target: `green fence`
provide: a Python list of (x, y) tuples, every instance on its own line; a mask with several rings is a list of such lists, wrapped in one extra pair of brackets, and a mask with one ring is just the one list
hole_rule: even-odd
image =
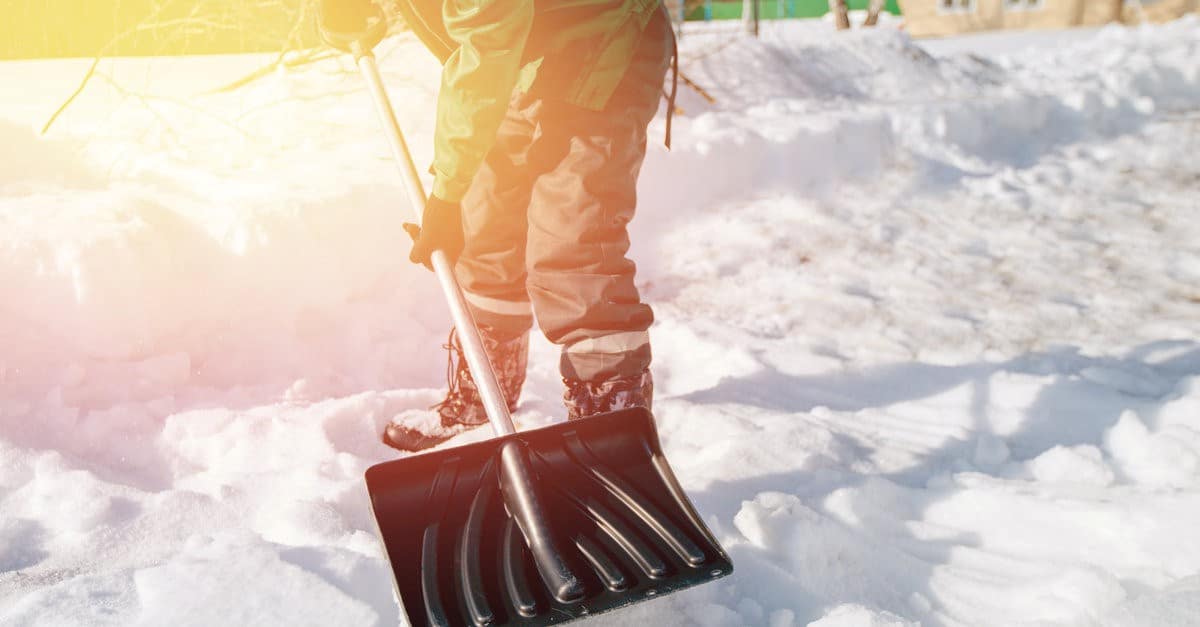
[[(759, 19), (798, 18), (809, 18), (821, 16), (828, 12), (828, 0), (759, 0)], [(744, 4), (741, 0), (717, 0), (698, 2), (688, 1), (687, 21), (735, 19), (741, 18)], [(848, 0), (848, 7), (853, 10), (866, 10), (870, 0)], [(885, 10), (896, 15), (901, 13), (896, 0), (888, 0), (885, 5)]]

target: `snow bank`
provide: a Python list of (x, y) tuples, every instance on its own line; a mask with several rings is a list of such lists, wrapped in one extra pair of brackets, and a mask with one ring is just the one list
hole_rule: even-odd
[[(6, 383), (44, 392), (64, 384), (62, 372), (89, 382), (90, 401), (103, 406), (127, 397), (104, 398), (114, 379), (94, 374), (98, 362), (143, 360), (166, 354), (186, 355), (191, 376), (218, 387), (253, 382), (285, 387), (298, 377), (318, 378), (349, 392), (339, 378), (368, 378), (398, 347), (375, 345), (396, 305), (415, 319), (408, 341), (416, 358), (433, 359), (444, 312), (427, 280), (403, 262), (403, 203), (363, 99), (330, 97), (355, 86), (354, 77), (327, 66), (306, 84), (278, 74), (233, 94), (210, 95), (194, 108), (162, 104), (148, 110), (118, 99), (108, 125), (88, 124), (83, 102), (60, 123), (77, 142), (42, 141), (10, 122), (0, 128), (21, 157), (0, 181), (9, 191), (0, 210), (6, 233), (0, 243), (1, 330), (14, 358)], [(1023, 167), (1059, 145), (1133, 130), (1154, 114), (1200, 101), (1193, 19), (1153, 31), (1113, 28), (1069, 47), (1029, 58), (933, 57), (895, 30), (836, 36), (811, 28), (769, 29), (763, 41), (738, 38), (684, 48), (685, 73), (718, 97), (712, 106), (684, 86), (676, 149), (669, 156), (654, 147), (646, 165), (634, 255), (645, 258), (685, 207), (718, 205), (724, 199), (781, 192), (817, 199), (836, 193), (842, 181), (873, 181), (898, 167), (922, 170), (914, 185), (979, 175), (993, 167)], [(421, 158), (427, 158), (429, 92), (437, 68), (409, 42), (402, 42), (384, 57), (400, 108)], [(172, 66), (145, 71), (155, 89), (196, 91), (195, 85), (180, 82)], [(347, 306), (390, 295), (389, 308), (366, 307), (352, 322), (338, 318)], [(396, 376), (381, 383), (422, 378), (423, 371), (388, 362)], [(114, 99), (101, 84), (86, 94), (100, 104)], [(297, 352), (297, 336), (309, 340), (309, 349)], [(716, 159), (722, 175), (704, 176)]]
[[(435, 287), (404, 262), (403, 205), (397, 206), (397, 181), (375, 142), (346, 145), (341, 137), (316, 131), (350, 115), (362, 120), (362, 104), (311, 108), (302, 89), (287, 89), (288, 77), (271, 77), (246, 92), (202, 101), (214, 111), (202, 116), (190, 107), (170, 109), (171, 118), (146, 119), (147, 111), (129, 103), (115, 105), (110, 118), (89, 126), (87, 98), (62, 119), (73, 140), (41, 140), (6, 122), (0, 131), (13, 137), (16, 169), (4, 171), (0, 243), (0, 334), (8, 353), (0, 384), (28, 398), (62, 387), (75, 405), (104, 408), (126, 400), (153, 400), (192, 382), (220, 387), (261, 383), (277, 391), (301, 377), (335, 386), (370, 372), (419, 380), (427, 369), (406, 367), (402, 347), (379, 340), (377, 330), (396, 323), (421, 332), (410, 338), (412, 354), (433, 357), (444, 318)], [(244, 134), (216, 120), (238, 111), (247, 129)], [(385, 307), (355, 304), (382, 296), (393, 301)], [(349, 165), (347, 173), (330, 169), (329, 162)], [(107, 103), (102, 84), (92, 99)], [(377, 139), (364, 124), (357, 134)], [(397, 304), (408, 320), (394, 319)]]
[(0, 119), (0, 141), (11, 158), (6, 159), (5, 167), (0, 173), (0, 192), (7, 196), (15, 196), (32, 192), (41, 188), (45, 190), (59, 189), (90, 188), (100, 185), (102, 177), (96, 176), (70, 145), (60, 141), (42, 139), (36, 136), (33, 131), (8, 121)]
[[(678, 188), (652, 187), (644, 195), (652, 207), (701, 206), (733, 196), (781, 189), (816, 198), (839, 189), (838, 181), (874, 180), (899, 160), (914, 160), (934, 177), (971, 176), (996, 165), (1027, 167), (1060, 145), (1133, 131), (1158, 111), (1191, 110), (1200, 99), (1200, 68), (1196, 65), (1195, 18), (1185, 19), (1158, 30), (1109, 28), (1090, 38), (1016, 57), (964, 55), (934, 57), (897, 30), (860, 31), (833, 38), (819, 30), (769, 29), (760, 40), (732, 37), (683, 52), (685, 74), (704, 89), (719, 94), (714, 105), (683, 86), (680, 102), (687, 113), (675, 127), (692, 141), (679, 142), (670, 159), (651, 159), (647, 167), (652, 180), (688, 181)], [(722, 176), (699, 176), (714, 155), (722, 156)]]

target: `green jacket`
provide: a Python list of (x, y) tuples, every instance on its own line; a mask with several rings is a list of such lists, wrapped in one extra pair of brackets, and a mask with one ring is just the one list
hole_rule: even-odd
[(646, 25), (660, 4), (660, 0), (402, 0), (396, 5), (412, 30), (444, 64), (437, 108), (433, 195), (453, 203), (461, 200), (492, 145), (514, 90), (539, 92), (578, 106), (595, 110), (603, 110), (630, 63)]

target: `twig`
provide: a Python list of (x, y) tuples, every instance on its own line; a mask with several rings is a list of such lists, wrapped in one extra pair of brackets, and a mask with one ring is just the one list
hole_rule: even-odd
[(713, 96), (702, 87), (689, 78), (681, 71), (679, 75), (680, 79), (689, 87), (695, 91), (710, 104), (717, 104), (717, 99)]
[(88, 70), (73, 93), (66, 99), (50, 117), (41, 129), (41, 135), (45, 135), (53, 124), (58, 118), (73, 102), (82, 92), (95, 72), (103, 55), (97, 55), (93, 60)]
[(309, 49), (299, 58), (287, 58), (286, 53), (291, 50), (281, 51), (274, 61), (226, 85), (203, 92), (201, 95), (229, 92), (234, 90), (270, 74), (280, 67), (291, 69), (307, 64), (318, 62), (336, 55), (336, 51), (324, 49)]
[(149, 109), (153, 112), (174, 136), (175, 132), (167, 119), (151, 106), (151, 102), (159, 102), (175, 106), (209, 118), (237, 133), (244, 138), (253, 140), (254, 136), (236, 124), (222, 117), (204, 109), (173, 98), (151, 95), (132, 91), (120, 85), (110, 76), (102, 72), (101, 73), (96, 76), (105, 80), (121, 95), (138, 99)]
[[(96, 53), (91, 65), (72, 94), (58, 107), (41, 129), (41, 134), (45, 135), (56, 121), (79, 96), (94, 76), (101, 60), (115, 49), (117, 45), (132, 35), (139, 35), (151, 32), (168, 31), (167, 41), (182, 34), (186, 42), (198, 27), (202, 27), (201, 31), (237, 29), (237, 22), (229, 23), (200, 16), (200, 3), (193, 3), (187, 17), (162, 20), (158, 19), (165, 9), (173, 4), (173, 0), (164, 0), (153, 4), (153, 11), (134, 26), (115, 36)], [(277, 61), (272, 67), (278, 66), (287, 53), (300, 38), (300, 34), (308, 14), (308, 3), (301, 3), (300, 10)], [(303, 59), (295, 64), (315, 61), (322, 57), (318, 55), (311, 58)], [(254, 75), (243, 82), (234, 84), (230, 89), (256, 78)], [(291, 65), (292, 61), (284, 64)]]
[(163, 6), (159, 5), (153, 13), (133, 28), (129, 29), (113, 38), (98, 51), (91, 65), (75, 90), (51, 116), (41, 129), (41, 135), (45, 135), (53, 124), (61, 115), (76, 99), (82, 92), (90, 80), (94, 76), (101, 59), (107, 55), (123, 39), (136, 32), (138, 27), (155, 17), (161, 10)]
[(316, 62), (336, 55), (335, 51), (324, 49), (308, 49), (300, 59), (287, 59), (287, 53), (299, 49), (302, 29), (309, 19), (308, 11), (310, 7), (310, 3), (305, 2), (300, 4), (300, 9), (294, 21), (283, 46), (273, 62), (253, 72), (224, 86), (201, 93), (204, 95), (231, 91), (270, 74), (279, 67), (292, 68), (302, 65)]
[(178, 144), (178, 135), (165, 116), (159, 111), (155, 107), (151, 106), (150, 97), (143, 94), (132, 92), (122, 87), (110, 76), (104, 73), (100, 73), (96, 75), (108, 83), (122, 96), (135, 98), (141, 101), (143, 105), (157, 118), (167, 132), (169, 137), (174, 143)]

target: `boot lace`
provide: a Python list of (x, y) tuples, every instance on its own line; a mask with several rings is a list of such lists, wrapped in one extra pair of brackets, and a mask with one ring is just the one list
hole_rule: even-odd
[(443, 415), (458, 415), (467, 403), (466, 393), (463, 389), (462, 382), (464, 378), (469, 376), (465, 358), (457, 340), (457, 329), (452, 326), (446, 343), (441, 346), (449, 352), (446, 373), (448, 392), (444, 399), (429, 408)]

